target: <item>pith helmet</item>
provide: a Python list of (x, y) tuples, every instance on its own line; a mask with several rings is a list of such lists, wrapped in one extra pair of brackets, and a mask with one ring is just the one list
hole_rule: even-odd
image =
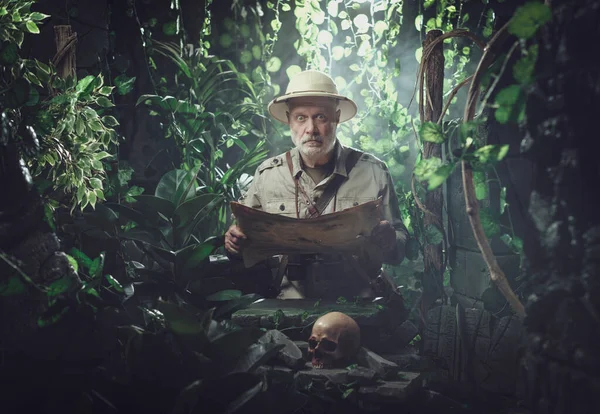
[(354, 117), (357, 112), (357, 106), (355, 102), (348, 98), (339, 94), (335, 83), (331, 77), (322, 72), (314, 70), (307, 70), (294, 75), (290, 80), (285, 94), (274, 99), (269, 103), (268, 108), (270, 114), (276, 119), (284, 123), (288, 124), (286, 113), (288, 110), (287, 102), (291, 99), (301, 97), (330, 97), (338, 100), (338, 110), (340, 110), (340, 116), (339, 123), (344, 122)]

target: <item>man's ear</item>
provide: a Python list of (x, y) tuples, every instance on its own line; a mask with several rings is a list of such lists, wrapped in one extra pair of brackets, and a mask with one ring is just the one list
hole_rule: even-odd
[(335, 123), (339, 124), (340, 117), (341, 113), (341, 110), (338, 109), (336, 112), (335, 121)]

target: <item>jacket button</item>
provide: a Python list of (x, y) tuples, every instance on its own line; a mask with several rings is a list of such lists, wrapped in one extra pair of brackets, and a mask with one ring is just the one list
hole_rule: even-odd
[(285, 209), (285, 205), (283, 204), (282, 203), (279, 207), (280, 211), (284, 211)]
[(359, 203), (355, 201), (353, 204), (353, 206), (358, 206), (359, 204)]

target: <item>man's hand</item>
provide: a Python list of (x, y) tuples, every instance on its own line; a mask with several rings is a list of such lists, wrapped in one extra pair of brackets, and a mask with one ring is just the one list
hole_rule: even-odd
[(224, 246), (227, 251), (228, 252), (233, 255), (240, 255), (243, 247), (244, 242), (247, 238), (245, 234), (242, 231), (237, 225), (233, 224), (229, 228), (225, 234), (225, 239)]
[(383, 253), (387, 253), (393, 250), (396, 246), (396, 234), (395, 230), (389, 221), (384, 220), (374, 227), (371, 233), (370, 240), (371, 242), (381, 248)]

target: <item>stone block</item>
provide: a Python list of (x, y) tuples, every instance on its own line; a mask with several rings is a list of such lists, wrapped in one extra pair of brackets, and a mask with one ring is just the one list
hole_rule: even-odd
[(280, 329), (294, 327), (308, 327), (323, 314), (334, 311), (342, 312), (354, 319), (360, 327), (380, 326), (383, 322), (382, 310), (378, 308), (376, 304), (370, 302), (362, 303), (347, 303), (341, 304), (331, 301), (318, 301), (314, 299), (267, 299), (255, 303), (244, 309), (234, 312), (231, 320), (239, 326), (251, 326), (272, 329)]
[(271, 382), (288, 384), (292, 382), (294, 378), (295, 371), (287, 367), (279, 366), (270, 366), (264, 365), (256, 368), (256, 374), (261, 375), (265, 375)]
[(375, 370), (359, 366), (351, 369), (348, 372), (348, 380), (351, 382), (355, 382), (359, 385), (371, 385), (377, 383), (380, 377), (379, 373)]
[(398, 365), (386, 359), (364, 347), (361, 347), (357, 355), (356, 360), (359, 366), (365, 367), (376, 371), (379, 375), (385, 379), (390, 378), (394, 378), (399, 370)]
[(294, 377), (296, 384), (299, 388), (306, 388), (313, 382), (319, 382), (323, 384), (330, 382), (334, 384), (344, 384), (349, 382), (348, 376), (349, 370), (345, 369), (319, 369), (313, 368), (310, 362), (305, 364), (305, 369), (299, 371), (295, 373)]
[(395, 381), (388, 381), (377, 385), (360, 387), (358, 391), (359, 396), (365, 399), (385, 403), (397, 403), (406, 401), (420, 386), (420, 373), (404, 372), (402, 378)]
[[(489, 272), (484, 260), (480, 253), (457, 248), (454, 259), (451, 263), (452, 268), (451, 283), (453, 289), (461, 303), (465, 308), (476, 307), (481, 307), (477, 303), (483, 293), (492, 283), (490, 279)], [(496, 257), (497, 262), (509, 280), (513, 280), (519, 273), (520, 259), (518, 255), (512, 254), (510, 255), (500, 255)]]
[(305, 364), (302, 352), (294, 342), (289, 339), (286, 335), (279, 331), (275, 330), (269, 330), (259, 339), (259, 343), (268, 343), (283, 344), (285, 347), (278, 351), (276, 358), (288, 367), (291, 368), (299, 368)]

